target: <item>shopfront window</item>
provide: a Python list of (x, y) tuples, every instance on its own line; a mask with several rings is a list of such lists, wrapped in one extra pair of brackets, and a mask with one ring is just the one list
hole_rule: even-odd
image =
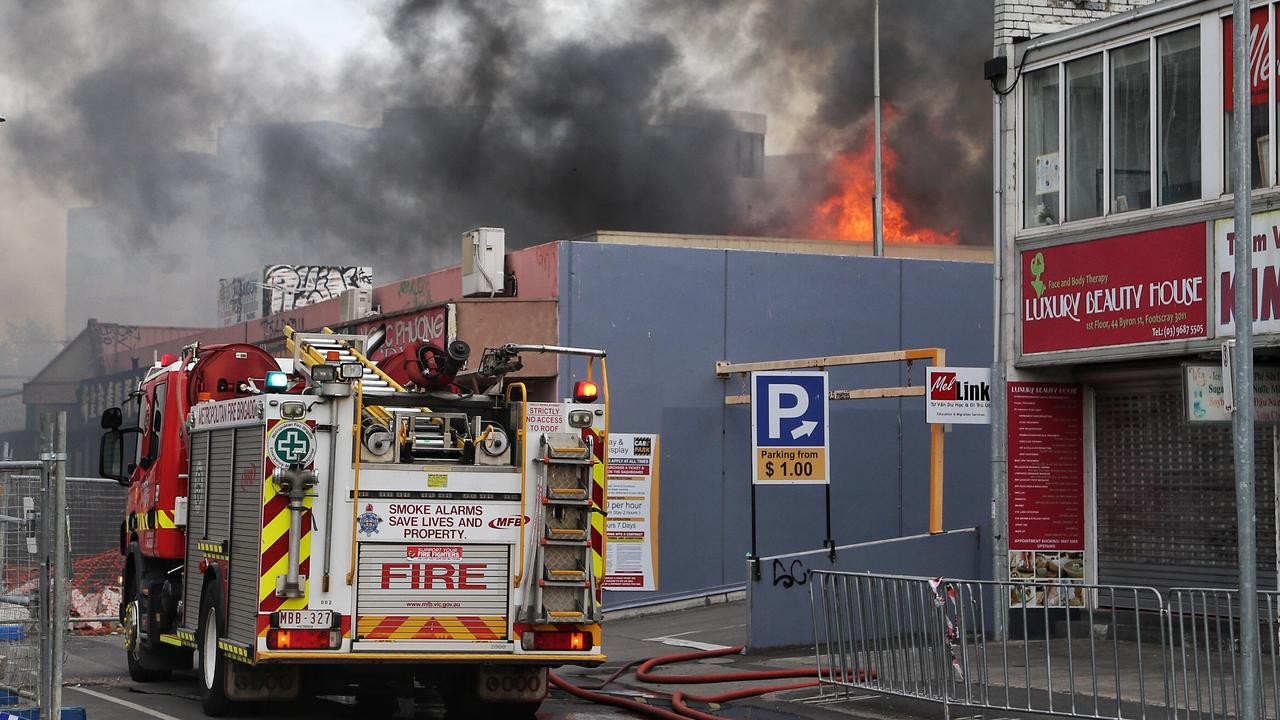
[(1184, 30), (1156, 38), (1158, 62), (1158, 167), (1159, 201), (1162, 205), (1197, 199), (1201, 196), (1201, 116), (1200, 48), (1198, 27)]
[(1029, 228), (1056, 224), (1059, 220), (1059, 197), (1061, 186), (1059, 143), (1059, 68), (1054, 66), (1028, 73), (1025, 79), (1024, 136), (1024, 192), (1025, 226)]
[[(1270, 52), (1270, 32), (1267, 7), (1253, 9), (1251, 16), (1250, 46), (1251, 141), (1247, 150), (1251, 158), (1251, 188), (1265, 186), (1270, 173), (1270, 158), (1271, 154), (1268, 111), (1270, 81), (1273, 68)], [(1233, 84), (1232, 19), (1228, 17), (1223, 20), (1224, 136), (1224, 185), (1228, 192), (1233, 192), (1232, 168), (1234, 163), (1231, 140), (1233, 117)]]
[(1144, 41), (1111, 51), (1111, 185), (1112, 213), (1151, 207), (1150, 118), (1150, 102), (1151, 98), (1149, 42)]
[(1075, 220), (1096, 217), (1102, 214), (1103, 204), (1103, 73), (1102, 54), (1098, 54), (1066, 63), (1066, 220)]

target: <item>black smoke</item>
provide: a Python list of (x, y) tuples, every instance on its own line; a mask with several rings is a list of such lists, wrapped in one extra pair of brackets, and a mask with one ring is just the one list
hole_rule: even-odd
[[(237, 30), (230, 12), (216, 4), (47, 0), (9, 3), (0, 12), (0, 70), (31, 99), (26, 115), (9, 113), (2, 140), (34, 181), (77, 202), (96, 205), (122, 255), (150, 254), (175, 272), (230, 275), (268, 261), (325, 260), (375, 265), (380, 281), (456, 261), (457, 237), (470, 226), (503, 225), (514, 247), (601, 229), (704, 233), (751, 232), (800, 235), (813, 202), (829, 190), (823, 173), (831, 155), (862, 140), (871, 98), (871, 0), (646, 0), (574, 4), (513, 0), (409, 0), (377, 6), (392, 55), (350, 57), (336, 77), (323, 77), (276, 39)], [(985, 243), (989, 237), (990, 95), (977, 70), (990, 48), (991, 5), (948, 0), (882, 2), (883, 96), (895, 111), (886, 136), (900, 157), (896, 188), (914, 224), (959, 233), (962, 242)], [(783, 184), (743, 162), (742, 119), (720, 108), (758, 112), (769, 116), (769, 138), (803, 154), (800, 172)], [(563, 32), (565, 10), (591, 16), (589, 32)], [(362, 118), (341, 124), (321, 118)]]

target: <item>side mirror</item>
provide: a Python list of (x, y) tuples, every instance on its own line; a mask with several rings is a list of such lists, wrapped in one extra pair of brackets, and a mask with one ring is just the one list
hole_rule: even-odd
[[(104, 478), (111, 479), (122, 485), (126, 486), (130, 485), (130, 476), (125, 472), (124, 461), (124, 433), (117, 428), (113, 428), (104, 433), (100, 442), (99, 465), (99, 475)], [(104, 424), (106, 421), (106, 413), (104, 413)]]
[(112, 407), (104, 411), (101, 418), (101, 428), (108, 430), (117, 430), (123, 425), (123, 416), (120, 407)]

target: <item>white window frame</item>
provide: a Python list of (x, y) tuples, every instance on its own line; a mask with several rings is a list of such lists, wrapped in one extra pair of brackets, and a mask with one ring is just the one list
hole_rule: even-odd
[[(1027, 63), (1024, 75), (1054, 67), (1058, 74), (1058, 147), (1060, 170), (1056, 224), (1028, 227), (1026, 194), (1030, 157), (1015, 166), (1014, 181), (1017, 188), (1017, 238), (1046, 236), (1063, 227), (1073, 229), (1108, 223), (1118, 218), (1137, 219), (1172, 208), (1188, 207), (1194, 204), (1217, 200), (1224, 195), (1225, 186), (1223, 170), (1224, 156), (1223, 116), (1222, 19), (1230, 15), (1229, 10), (1183, 20), (1103, 44), (1059, 55), (1038, 63)], [(1167, 204), (1160, 203), (1159, 122), (1160, 101), (1158, 37), (1197, 27), (1200, 31), (1201, 155), (1201, 193), (1199, 198)], [(1149, 102), (1150, 208), (1113, 212), (1111, 114), (1112, 97), (1111, 52), (1144, 41), (1148, 43), (1150, 96)], [(1103, 53), (1103, 208), (1100, 216), (1068, 221), (1065, 217), (1067, 182), (1067, 150), (1066, 63), (1099, 53)], [(1275, 141), (1277, 68), (1273, 68), (1269, 105), (1272, 136), (1269, 175), (1270, 185), (1254, 192), (1272, 189), (1277, 185), (1277, 145)], [(1020, 157), (1026, 151), (1026, 86), (1019, 86), (1016, 96), (1016, 145)], [(1275, 60), (1277, 2), (1254, 4), (1268, 8), (1273, 64)]]

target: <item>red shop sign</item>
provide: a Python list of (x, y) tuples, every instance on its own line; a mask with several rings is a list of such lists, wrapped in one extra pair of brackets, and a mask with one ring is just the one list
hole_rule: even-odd
[(1200, 223), (1084, 242), (1021, 252), (1021, 294), (1019, 310), (1023, 354), (1207, 337), (1206, 228)]
[[(1270, 29), (1267, 24), (1268, 9), (1264, 7), (1254, 9), (1251, 13), (1250, 48), (1251, 105), (1265, 104), (1268, 99), (1269, 84), (1273, 73), (1273, 65), (1269, 41)], [(1233, 50), (1233, 24), (1231, 16), (1223, 19), (1223, 41), (1224, 109), (1229, 112), (1233, 107), (1233, 87), (1234, 68), (1232, 60)]]

